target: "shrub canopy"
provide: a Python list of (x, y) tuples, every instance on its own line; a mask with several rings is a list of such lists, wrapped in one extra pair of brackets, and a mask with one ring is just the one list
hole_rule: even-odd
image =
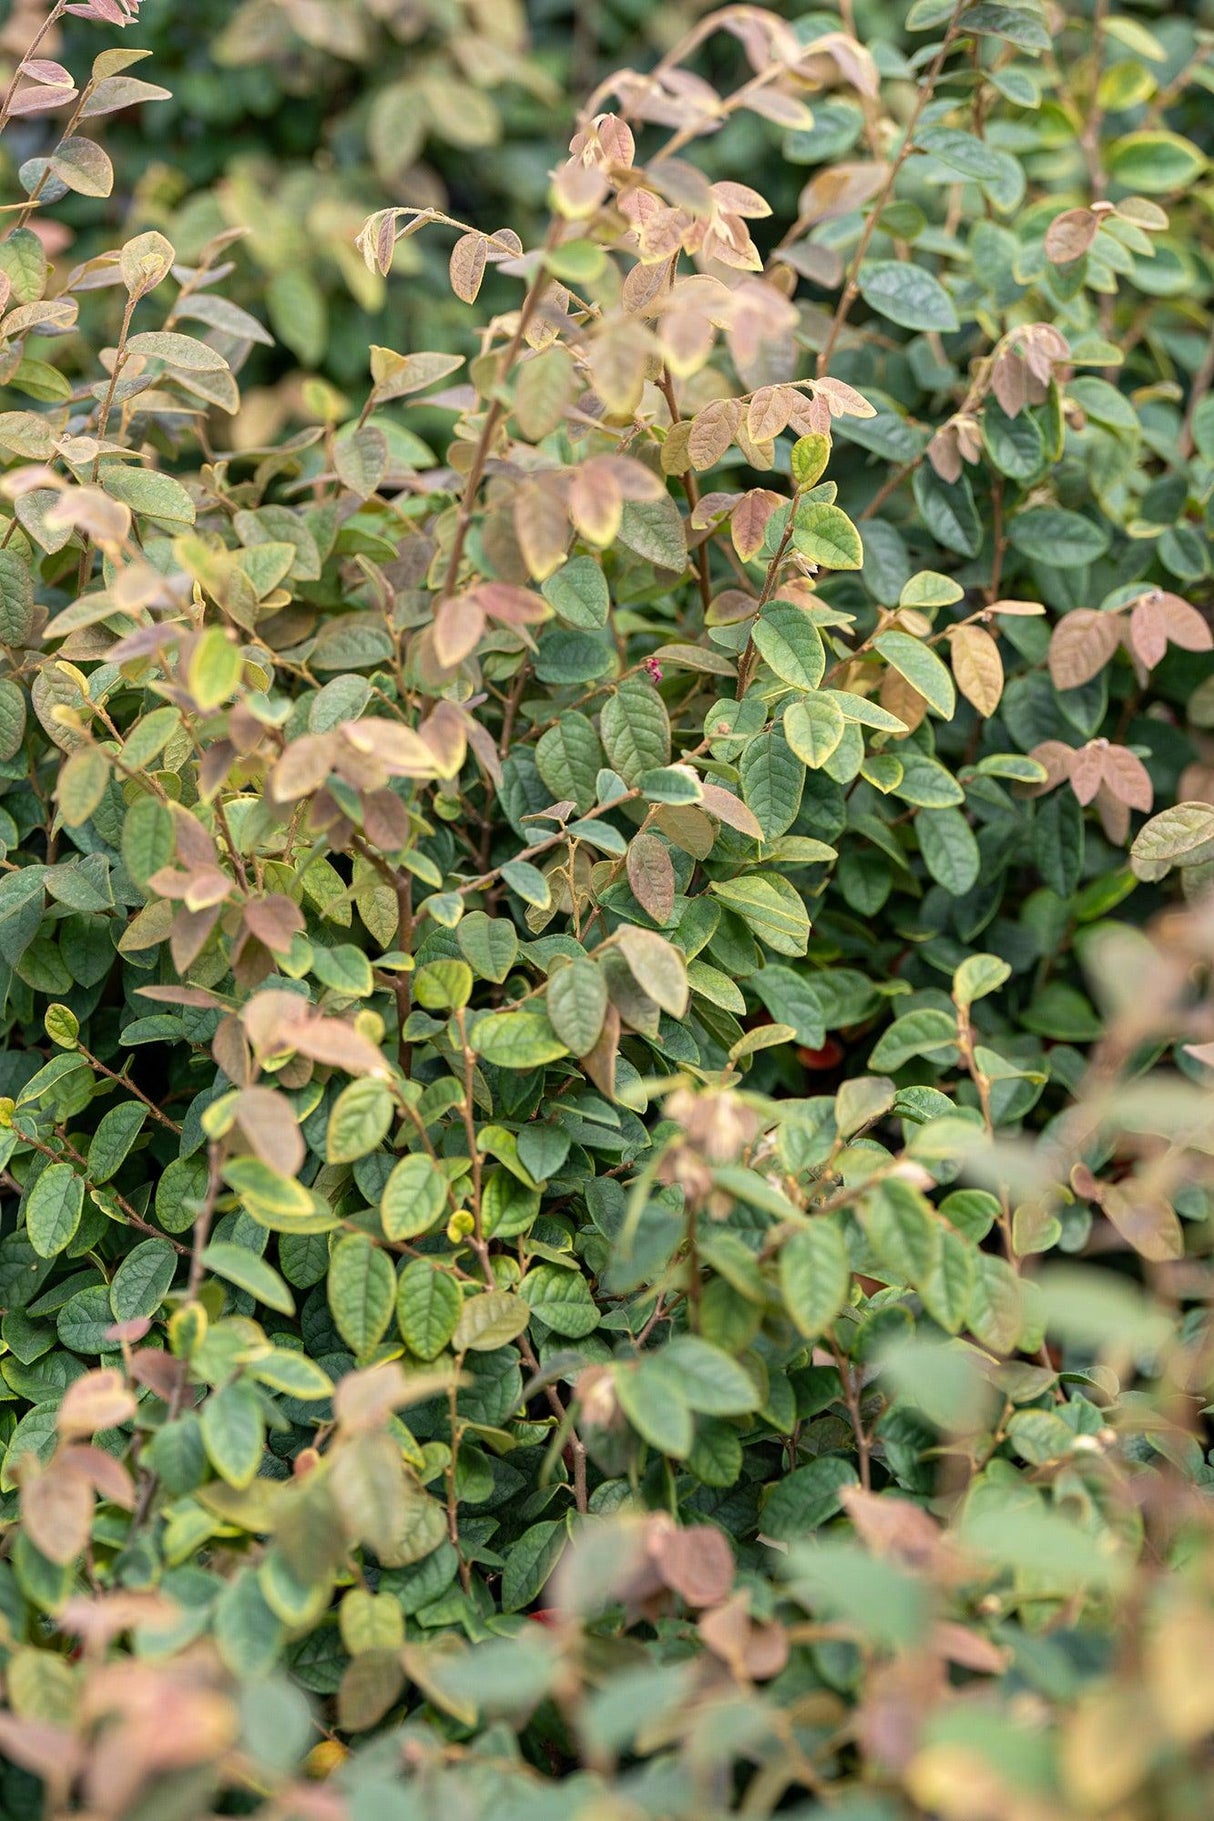
[[(167, 99), (131, 47), (139, 0), (89, 0), (27, 12), (34, 42), (0, 105), (10, 198), (0, 249), (0, 800), (0, 1167), (2, 1801), (11, 1812), (154, 1821), (244, 1812), (325, 1821), (836, 1814), (848, 1821), (1181, 1821), (1205, 1811), (1214, 1716), (1214, 1591), (1208, 1441), (1214, 809), (1208, 509), (1214, 478), (1204, 31), (1188, 16), (948, 0), (786, 17), (743, 4), (700, 16), (659, 58), (600, 80), (559, 150), (548, 117), (561, 97), (510, 10), (264, 1), (233, 9), (213, 55), (246, 97), (298, 92), (316, 122), (332, 57), (368, 69), (332, 132), (376, 212), (340, 206), (313, 240), (299, 175), (261, 180), (244, 157), (180, 213), (145, 173), (113, 225), (114, 157)], [(433, 137), (468, 156), (512, 128), (519, 91), (532, 97), (502, 171), (551, 167), (510, 224), (408, 178)], [(418, 285), (410, 317), (436, 331), (400, 348), (332, 341), (302, 233), (365, 305)], [(280, 159), (310, 146), (283, 120), (267, 142)]]

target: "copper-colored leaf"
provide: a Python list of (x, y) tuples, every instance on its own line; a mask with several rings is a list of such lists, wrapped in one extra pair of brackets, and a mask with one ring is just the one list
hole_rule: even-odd
[(1094, 799), (1103, 782), (1106, 747), (1102, 741), (1092, 741), (1076, 751), (1071, 763), (1070, 778), (1072, 790), (1080, 803), (1086, 805)]
[(730, 519), (730, 529), (734, 548), (743, 563), (752, 560), (762, 548), (768, 524), (774, 512), (781, 503), (778, 495), (769, 489), (757, 488), (746, 492), (733, 508)]
[(706, 783), (702, 787), (702, 803), (705, 810), (717, 820), (754, 840), (761, 840), (763, 836), (762, 828), (754, 814), (742, 800), (720, 786)]
[(666, 844), (654, 833), (644, 832), (635, 837), (629, 845), (626, 862), (627, 877), (634, 896), (648, 914), (660, 925), (665, 925), (672, 914), (675, 894), (675, 879), (672, 861)]
[(723, 1532), (714, 1525), (692, 1525), (680, 1528), (672, 1525), (658, 1527), (649, 1542), (649, 1552), (666, 1584), (690, 1605), (698, 1607), (715, 1606), (725, 1599), (733, 1585), (735, 1566), (733, 1553)]
[(1153, 805), (1154, 791), (1150, 776), (1141, 759), (1127, 747), (1109, 744), (1104, 753), (1103, 782), (1116, 798), (1128, 807), (1149, 813)]
[(688, 451), (693, 466), (698, 472), (712, 467), (726, 452), (736, 436), (741, 416), (741, 407), (737, 401), (730, 399), (713, 401), (697, 414), (692, 421), (688, 437)]
[(295, 1112), (285, 1095), (271, 1087), (255, 1084), (243, 1088), (236, 1102), (236, 1118), (251, 1151), (270, 1167), (285, 1177), (295, 1177), (305, 1160), (306, 1148)]
[(439, 605), (434, 620), (434, 650), (440, 664), (447, 668), (454, 668), (475, 650), (484, 632), (486, 615), (473, 594), (446, 597)]
[(1044, 245), (1047, 258), (1054, 264), (1069, 263), (1083, 256), (1092, 244), (1099, 226), (1099, 218), (1091, 209), (1080, 207), (1063, 212), (1054, 218), (1046, 232)]
[(951, 637), (951, 656), (954, 675), (960, 691), (983, 718), (996, 713), (1003, 692), (1004, 672), (998, 645), (989, 632), (976, 625), (966, 625), (958, 628)]
[(1120, 642), (1121, 622), (1117, 615), (1079, 607), (1068, 613), (1054, 627), (1049, 652), (1049, 666), (1051, 678), (1056, 688), (1065, 689), (1081, 686), (1100, 672), (1113, 656)]
[(473, 304), (478, 295), (487, 263), (487, 248), (484, 235), (472, 232), (463, 235), (456, 241), (450, 256), (449, 275), (452, 290), (464, 303)]
[(40, 1552), (50, 1560), (63, 1565), (70, 1564), (82, 1553), (90, 1537), (94, 1507), (94, 1496), (88, 1480), (79, 1471), (54, 1459), (46, 1469), (31, 1473), (21, 1487), (22, 1518), (30, 1538)]
[(1204, 615), (1182, 598), (1164, 590), (1159, 598), (1170, 642), (1190, 651), (1210, 650), (1214, 645), (1214, 636)]
[(1136, 602), (1131, 612), (1129, 624), (1131, 648), (1146, 670), (1153, 669), (1165, 656), (1168, 640), (1167, 620), (1160, 595), (1153, 592)]
[(1121, 1236), (1139, 1255), (1154, 1262), (1168, 1262), (1184, 1256), (1183, 1229), (1170, 1203), (1157, 1193), (1137, 1188), (1131, 1177), (1121, 1183), (1108, 1186), (1103, 1197), (1103, 1211)]
[(73, 1382), (63, 1395), (56, 1421), (60, 1435), (68, 1439), (95, 1434), (99, 1430), (115, 1427), (129, 1420), (135, 1413), (136, 1403), (120, 1372), (112, 1367), (91, 1371)]
[(264, 897), (250, 899), (244, 904), (243, 915), (245, 924), (260, 941), (275, 954), (289, 953), (295, 935), (302, 932), (305, 926), (305, 919), (298, 905), (283, 893), (272, 893)]

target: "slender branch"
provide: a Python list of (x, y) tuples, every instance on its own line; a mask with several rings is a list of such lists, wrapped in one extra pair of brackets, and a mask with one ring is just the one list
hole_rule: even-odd
[(892, 195), (898, 176), (914, 148), (915, 131), (924, 110), (930, 101), (958, 32), (960, 18), (969, 0), (957, 0), (943, 38), (927, 74), (920, 85), (913, 109), (905, 128), (902, 144), (892, 163), (884, 184), (874, 200), (859, 241), (849, 263), (843, 289), (824, 345), (817, 358), (816, 371), (819, 378), (827, 373), (831, 359), (859, 292), (858, 273), (875, 233), (880, 217)]

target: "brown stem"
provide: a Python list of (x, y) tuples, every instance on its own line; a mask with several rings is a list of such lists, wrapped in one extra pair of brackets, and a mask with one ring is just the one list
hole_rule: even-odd
[(959, 20), (969, 0), (958, 0), (936, 55), (919, 88), (915, 103), (905, 129), (902, 144), (892, 163), (885, 182), (875, 198), (856, 248), (849, 263), (843, 289), (828, 332), (827, 339), (817, 358), (816, 371), (819, 378), (827, 373), (831, 359), (859, 292), (858, 273), (870, 245), (881, 215), (892, 194), (899, 174), (914, 148), (914, 136), (919, 120), (933, 93), (958, 32)]
[[(464, 485), (456, 528), (440, 594), (440, 600), (455, 593), (466, 540), (470, 529), (478, 492), (495, 434), (506, 413), (506, 407), (499, 396), (489, 402)], [(499, 381), (505, 381), (523, 345), (528, 327), (533, 319), (549, 282), (547, 269), (541, 255), (541, 264), (523, 300), (513, 334), (499, 358), (498, 369)], [(564, 224), (558, 216), (550, 225), (543, 251), (546, 255), (557, 243)]]
[(183, 1128), (160, 1109), (127, 1075), (114, 1071), (92, 1054), (84, 1045), (77, 1043), (77, 1051), (93, 1069), (124, 1088), (138, 1099), (156, 1120), (179, 1136)]
[[(203, 1260), (222, 1183), (221, 1170), (223, 1148), (214, 1140), (208, 1147), (208, 1179), (203, 1202), (194, 1224), (186, 1291), (187, 1302), (196, 1300), (205, 1269)], [(128, 1544), (137, 1534), (149, 1516), (158, 1482), (157, 1475), (148, 1471), (143, 1481), (127, 1539)], [(180, 1414), (186, 1392), (187, 1372), (183, 1361), (183, 1369), (171, 1392), (167, 1405), (166, 1424), (175, 1421)]]
[(33, 58), (42, 42), (63, 15), (68, 0), (57, 0), (30, 43), (15, 69), (0, 104), (0, 134), (9, 121), (11, 107), (21, 76), (21, 63)]

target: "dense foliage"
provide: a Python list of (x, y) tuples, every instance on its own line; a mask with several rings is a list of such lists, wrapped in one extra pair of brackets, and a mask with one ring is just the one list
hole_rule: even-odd
[[(180, 182), (114, 179), (162, 107), (202, 119), (144, 73), (139, 0), (13, 6), (23, 34), (1, 102), (0, 467), (0, 1392), (0, 1810), (162, 1821), (248, 1813), (309, 1821), (633, 1821), (832, 1812), (849, 1821), (1191, 1821), (1214, 1795), (1214, 1508), (1210, 1501), (1214, 773), (1209, 511), (1214, 479), (1208, 133), (1212, 41), (1193, 12), (953, 0), (808, 13), (694, 9), (661, 48), (619, 7), (568, 53), (594, 92), (558, 148), (566, 81), (508, 7), (254, 0), (230, 9), (192, 84), (233, 109), (298, 94), (302, 113), (221, 174), (182, 152)], [(352, 343), (332, 274), (364, 308), (413, 289), (410, 344)], [(328, 119), (337, 190), (308, 188), (309, 135)], [(175, 21), (148, 2), (146, 24), (180, 57)], [(459, 165), (515, 132), (494, 172)], [(597, 76), (613, 47), (637, 67)]]

